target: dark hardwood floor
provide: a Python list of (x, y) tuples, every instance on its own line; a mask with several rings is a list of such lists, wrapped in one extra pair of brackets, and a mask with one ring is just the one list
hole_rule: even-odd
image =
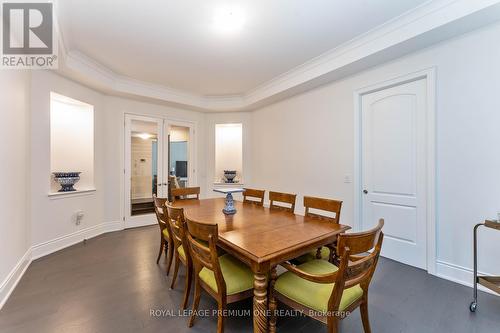
[[(192, 329), (187, 328), (187, 317), (179, 316), (177, 311), (181, 302), (185, 271), (181, 270), (175, 291), (169, 289), (170, 279), (165, 276), (165, 265), (163, 259), (160, 266), (155, 264), (159, 239), (157, 227), (153, 226), (106, 234), (63, 250), (33, 262), (8, 301), (0, 313), (0, 332), (72, 332), (214, 332), (216, 328), (216, 317), (199, 318)], [(382, 258), (374, 278), (370, 292), (370, 317), (373, 333), (412, 332), (418, 333), (447, 332), (468, 332), (485, 333), (500, 332), (500, 298), (481, 292), (477, 314), (471, 314), (468, 309), (472, 293), (471, 289), (429, 275), (422, 271)], [(325, 326), (307, 317), (285, 317), (278, 320), (278, 332), (325, 332)], [(252, 332), (252, 320), (250, 316), (229, 317), (226, 322), (226, 332)], [(341, 323), (342, 332), (362, 332), (359, 310)], [(217, 306), (211, 297), (202, 297), (200, 309), (214, 310)], [(229, 305), (229, 309), (242, 311), (251, 309), (251, 300)], [(152, 316), (151, 310), (166, 310), (166, 315)]]

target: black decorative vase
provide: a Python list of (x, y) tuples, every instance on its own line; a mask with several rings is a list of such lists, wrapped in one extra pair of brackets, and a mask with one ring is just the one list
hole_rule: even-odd
[(80, 176), (81, 172), (53, 172), (54, 177), (55, 181), (61, 185), (61, 189), (57, 192), (69, 192), (76, 191), (76, 190), (73, 186), (80, 180)]

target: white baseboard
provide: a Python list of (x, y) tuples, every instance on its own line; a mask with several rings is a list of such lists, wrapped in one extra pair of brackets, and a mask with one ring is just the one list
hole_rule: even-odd
[(124, 230), (124, 225), (122, 221), (116, 221), (112, 222), (106, 222), (102, 224), (101, 223), (102, 229), (102, 234), (104, 233), (113, 232), (117, 231)]
[[(473, 288), (473, 270), (469, 268), (462, 266), (446, 262), (447, 261), (438, 260), (436, 263), (436, 276), (469, 287)], [(479, 285), (478, 284), (478, 289), (489, 293), (494, 295), (498, 295), (490, 290)], [(478, 272), (478, 275), (492, 275), (487, 273), (483, 272)]]
[(89, 239), (100, 235), (104, 233), (121, 230), (123, 229), (123, 223), (119, 222), (106, 222), (98, 225), (86, 228), (64, 236), (56, 238), (52, 240), (36, 245), (32, 247), (32, 259), (34, 260), (55, 252), (80, 242), (85, 239)]
[(122, 221), (117, 221), (115, 222), (106, 222), (98, 225), (83, 229), (78, 231), (31, 247), (26, 252), (0, 286), (0, 309), (1, 309), (17, 285), (32, 261), (75, 244), (84, 240), (92, 238), (105, 233), (122, 230), (124, 229)]
[(22, 277), (29, 266), (31, 262), (31, 249), (30, 247), (5, 279), (0, 286), (0, 310), (8, 299)]

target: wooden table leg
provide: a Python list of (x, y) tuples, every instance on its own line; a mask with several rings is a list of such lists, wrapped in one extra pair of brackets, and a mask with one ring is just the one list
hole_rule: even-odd
[(267, 276), (265, 273), (254, 273), (254, 292), (253, 309), (253, 313), (254, 333), (266, 333), (268, 330), (268, 322), (267, 313), (268, 309), (267, 290), (268, 285)]
[(318, 247), (320, 248), (317, 248), (316, 255), (316, 259), (322, 259), (322, 253), (321, 255), (322, 249), (322, 247)]
[(274, 296), (273, 289), (274, 291), (274, 285), (276, 280), (278, 276), (277, 274), (276, 267), (272, 267), (270, 275), (269, 290), (269, 309), (270, 313), (269, 328), (269, 332), (272, 333), (276, 333), (276, 326), (277, 318), (276, 314), (277, 306), (277, 302)]

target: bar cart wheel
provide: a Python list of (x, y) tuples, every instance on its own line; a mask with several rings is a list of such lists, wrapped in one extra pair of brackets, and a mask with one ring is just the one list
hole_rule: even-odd
[(477, 302), (473, 301), (473, 303), (472, 301), (469, 308), (471, 312), (475, 312), (477, 308)]

